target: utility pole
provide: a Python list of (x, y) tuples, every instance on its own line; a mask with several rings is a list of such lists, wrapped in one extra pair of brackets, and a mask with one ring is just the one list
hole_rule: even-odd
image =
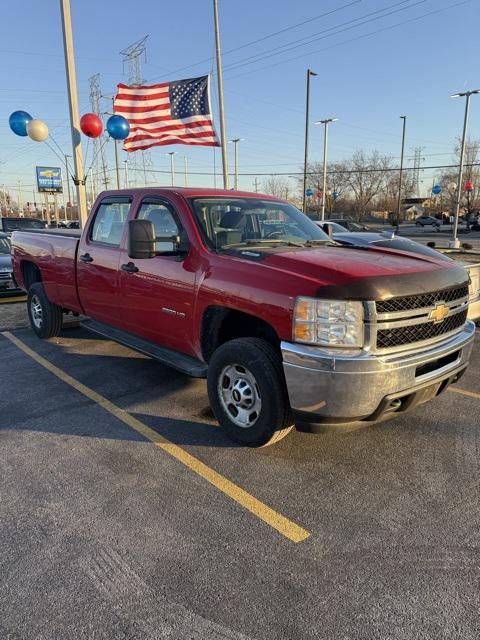
[(125, 177), (124, 186), (125, 188), (129, 188), (128, 168), (128, 159), (125, 159), (124, 162), (124, 169)]
[(255, 191), (257, 194), (259, 190), (258, 177), (255, 177), (254, 184)]
[(325, 218), (326, 192), (327, 186), (327, 165), (328, 143), (328, 126), (332, 123), (338, 121), (338, 118), (329, 118), (315, 122), (315, 124), (324, 124), (324, 136), (323, 159), (323, 182), (322, 199), (321, 220), (323, 221)]
[[(99, 168), (100, 166), (103, 174), (104, 188), (108, 189), (109, 182), (108, 171), (108, 165), (105, 151), (105, 147), (101, 137), (92, 138), (93, 148), (93, 157), (95, 160), (96, 172), (99, 173)], [(100, 75), (98, 73), (89, 78), (90, 90), (90, 104), (93, 113), (100, 117), (102, 114), (100, 103), (101, 98), (106, 98), (109, 96), (103, 96), (100, 87)]]
[(223, 77), (221, 51), (219, 27), (218, 6), (218, 0), (213, 0), (215, 34), (216, 50), (217, 75), (218, 87), (219, 112), (220, 124), (220, 131), (222, 155), (223, 175), (223, 183), (224, 189), (228, 189), (229, 187), (228, 162), (226, 144), (227, 144), (224, 108), (223, 83)]
[(240, 141), (244, 141), (246, 139), (240, 138), (233, 138), (235, 139), (229, 140), (229, 143), (233, 143), (234, 145), (234, 164), (235, 170), (234, 189), (238, 191), (238, 144)]
[(188, 161), (187, 156), (184, 156), (184, 183), (185, 187), (188, 187)]
[(174, 186), (175, 184), (175, 166), (174, 157), (176, 153), (176, 152), (173, 151), (168, 153), (170, 157), (171, 178), (171, 185)]
[(18, 204), (18, 209), (19, 217), (22, 208), (21, 195), (21, 183), (19, 179), (18, 182), (18, 189), (17, 191), (18, 195), (18, 200), (17, 198)]
[(62, 20), (63, 37), (67, 84), (69, 99), (70, 119), (75, 175), (75, 183), (77, 187), (77, 195), (79, 219), (82, 227), (85, 225), (87, 218), (87, 213), (85, 181), (81, 140), (76, 75), (71, 21), (70, 0), (60, 0), (60, 4)]
[(460, 156), (460, 161), (456, 192), (455, 212), (454, 225), (452, 234), (452, 238), (449, 242), (449, 247), (456, 248), (460, 247), (460, 243), (457, 236), (458, 232), (458, 221), (460, 208), (460, 204), (462, 192), (462, 182), (466, 142), (468, 123), (470, 99), (471, 95), (478, 94), (480, 93), (480, 89), (477, 89), (455, 94), (451, 96), (452, 98), (459, 97), (466, 97), (463, 129)]
[(71, 156), (66, 154), (64, 156), (65, 160), (65, 164), (67, 173), (67, 186), (68, 198), (68, 202), (72, 203), (71, 197), (70, 178), (70, 171), (69, 167), (68, 158), (73, 156)]
[(407, 116), (403, 115), (399, 118), (403, 120), (402, 133), (401, 154), (400, 161), (399, 184), (398, 192), (397, 213), (397, 222), (396, 226), (398, 234), (399, 230), (399, 226), (401, 217), (401, 209), (403, 174), (404, 152), (405, 143), (406, 123)]
[(303, 186), (303, 204), (302, 209), (305, 214), (306, 212), (306, 196), (307, 182), (308, 160), (308, 148), (309, 126), (310, 93), (310, 80), (311, 76), (316, 76), (318, 74), (309, 69), (307, 69), (306, 98), (305, 127), (304, 157)]

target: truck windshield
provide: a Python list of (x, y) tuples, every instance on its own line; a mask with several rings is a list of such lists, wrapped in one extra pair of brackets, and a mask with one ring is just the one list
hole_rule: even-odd
[(7, 218), (4, 218), (4, 230), (9, 232), (17, 230), (30, 229), (45, 229), (45, 222), (35, 219), (27, 219), (16, 218), (11, 219)]
[(196, 219), (209, 246), (216, 250), (243, 246), (291, 244), (302, 246), (309, 243), (330, 241), (328, 235), (305, 215), (289, 203), (251, 198), (193, 198), (191, 202)]
[(10, 254), (10, 244), (7, 238), (1, 237), (0, 238), (0, 254)]

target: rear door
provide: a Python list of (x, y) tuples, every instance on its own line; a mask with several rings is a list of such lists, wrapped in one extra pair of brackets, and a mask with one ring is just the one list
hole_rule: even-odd
[[(120, 262), (121, 294), (130, 331), (146, 339), (185, 353), (194, 353), (191, 347), (192, 335), (195, 276), (194, 261), (191, 254), (181, 257), (174, 255), (161, 255), (148, 259), (131, 259), (123, 248)], [(153, 221), (157, 237), (181, 236), (186, 233), (181, 223), (180, 217), (172, 204), (164, 198), (149, 197), (142, 199), (136, 217)], [(121, 268), (133, 264), (137, 271), (126, 271)], [(157, 250), (165, 250), (165, 243), (157, 243)]]
[(79, 298), (86, 315), (103, 322), (123, 328), (125, 320), (124, 307), (119, 301), (119, 273), (120, 245), (126, 230), (128, 216), (132, 201), (132, 197), (118, 196), (108, 196), (100, 202), (80, 242), (77, 259), (77, 278)]

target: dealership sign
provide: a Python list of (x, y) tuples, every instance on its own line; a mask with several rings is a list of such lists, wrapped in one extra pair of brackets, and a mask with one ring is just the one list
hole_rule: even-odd
[(41, 167), (37, 166), (36, 169), (37, 186), (38, 192), (62, 193), (63, 191), (62, 175), (60, 167)]

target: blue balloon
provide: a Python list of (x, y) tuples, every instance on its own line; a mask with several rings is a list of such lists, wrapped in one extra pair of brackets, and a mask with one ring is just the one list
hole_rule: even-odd
[(9, 125), (11, 129), (16, 135), (23, 136), (28, 136), (27, 125), (33, 118), (28, 112), (19, 110), (12, 113), (9, 118)]
[(113, 139), (120, 140), (126, 139), (130, 131), (130, 127), (129, 123), (125, 117), (118, 115), (113, 115), (108, 119), (106, 127), (109, 134)]
[(334, 191), (333, 190), (332, 196), (335, 201), (338, 197), (338, 192)]
[(306, 189), (306, 193), (305, 191), (307, 197), (312, 197), (313, 195), (313, 190), (310, 188)]
[(441, 193), (442, 189), (440, 185), (434, 185), (432, 189), (432, 193), (435, 195), (437, 195)]

